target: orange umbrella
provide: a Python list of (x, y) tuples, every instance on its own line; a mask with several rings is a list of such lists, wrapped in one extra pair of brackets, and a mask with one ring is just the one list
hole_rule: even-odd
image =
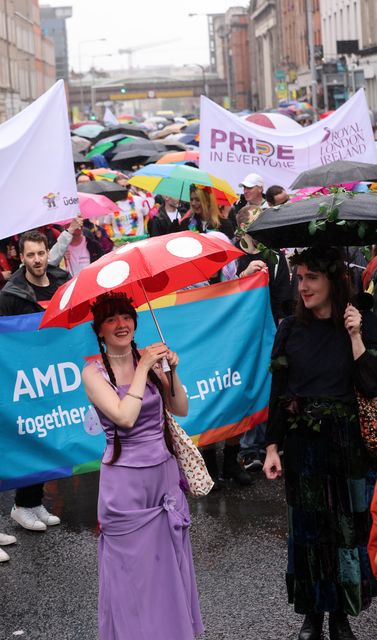
[(176, 164), (185, 164), (189, 162), (194, 163), (198, 166), (199, 164), (199, 151), (184, 151), (180, 152), (170, 152), (164, 155), (158, 160), (156, 164), (169, 164), (167, 163)]

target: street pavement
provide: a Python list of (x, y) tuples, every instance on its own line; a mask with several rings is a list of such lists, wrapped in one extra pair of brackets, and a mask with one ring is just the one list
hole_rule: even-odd
[[(207, 631), (201, 640), (297, 640), (301, 619), (286, 602), (284, 575), (286, 562), (286, 530), (284, 494), (282, 480), (270, 484), (261, 474), (254, 474), (255, 481), (250, 488), (239, 488), (231, 482), (221, 491), (200, 499), (190, 499), (192, 521), (191, 535), (203, 616)], [(97, 640), (96, 606), (97, 602), (97, 538), (96, 505), (98, 485), (98, 473), (92, 473), (48, 483), (47, 506), (62, 518), (62, 526), (48, 528), (47, 533), (33, 533), (22, 529), (9, 518), (13, 496), (11, 492), (0, 494), (0, 531), (17, 535), (18, 544), (7, 548), (11, 561), (0, 565), (0, 640)], [(377, 601), (369, 610), (350, 622), (359, 640), (377, 640)]]

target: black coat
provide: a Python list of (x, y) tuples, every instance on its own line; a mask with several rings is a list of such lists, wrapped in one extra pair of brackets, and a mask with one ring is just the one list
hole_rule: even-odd
[(152, 218), (148, 221), (148, 232), (151, 237), (159, 236), (177, 232), (181, 230), (179, 222), (179, 218), (171, 221), (163, 205), (159, 210), (157, 215)]
[[(0, 293), (0, 316), (6, 316), (19, 315), (40, 312), (44, 310), (37, 300), (34, 290), (25, 277), (25, 269), (22, 265), (10, 278)], [(55, 283), (59, 286), (68, 281), (71, 277), (69, 273), (64, 270), (54, 266), (48, 265), (47, 270), (47, 275), (50, 281)]]

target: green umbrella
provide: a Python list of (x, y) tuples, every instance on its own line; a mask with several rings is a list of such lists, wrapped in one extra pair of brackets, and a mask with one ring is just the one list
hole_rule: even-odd
[(124, 138), (116, 143), (117, 146), (131, 143), (139, 139), (135, 136), (128, 136)]
[(99, 144), (86, 154), (86, 158), (89, 159), (95, 155), (104, 153), (108, 150), (114, 147), (114, 143), (110, 142), (106, 142), (108, 143)]

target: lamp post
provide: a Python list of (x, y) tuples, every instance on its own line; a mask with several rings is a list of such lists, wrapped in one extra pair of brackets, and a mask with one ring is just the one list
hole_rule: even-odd
[(83, 89), (82, 76), (81, 53), (81, 46), (84, 44), (102, 42), (107, 41), (107, 39), (105, 38), (96, 38), (98, 39), (93, 39), (81, 41), (78, 44), (78, 60), (80, 79), (80, 110), (82, 115), (83, 115), (84, 109), (84, 100)]
[(102, 54), (98, 54), (94, 56), (92, 56), (91, 67), (92, 82), (91, 87), (91, 111), (94, 115), (95, 113), (96, 97), (95, 74), (94, 59), (100, 57), (110, 57), (114, 54), (109, 53), (106, 53)]
[(208, 89), (206, 73), (205, 68), (204, 66), (198, 63), (191, 63), (189, 64), (185, 64), (184, 67), (190, 67), (195, 66), (200, 68), (202, 73), (203, 93), (204, 96), (208, 96)]
[(315, 60), (314, 49), (313, 26), (313, 13), (312, 0), (306, 0), (307, 18), (308, 39), (311, 83), (312, 104), (314, 113), (314, 121), (317, 121), (318, 117), (317, 83), (316, 69)]

